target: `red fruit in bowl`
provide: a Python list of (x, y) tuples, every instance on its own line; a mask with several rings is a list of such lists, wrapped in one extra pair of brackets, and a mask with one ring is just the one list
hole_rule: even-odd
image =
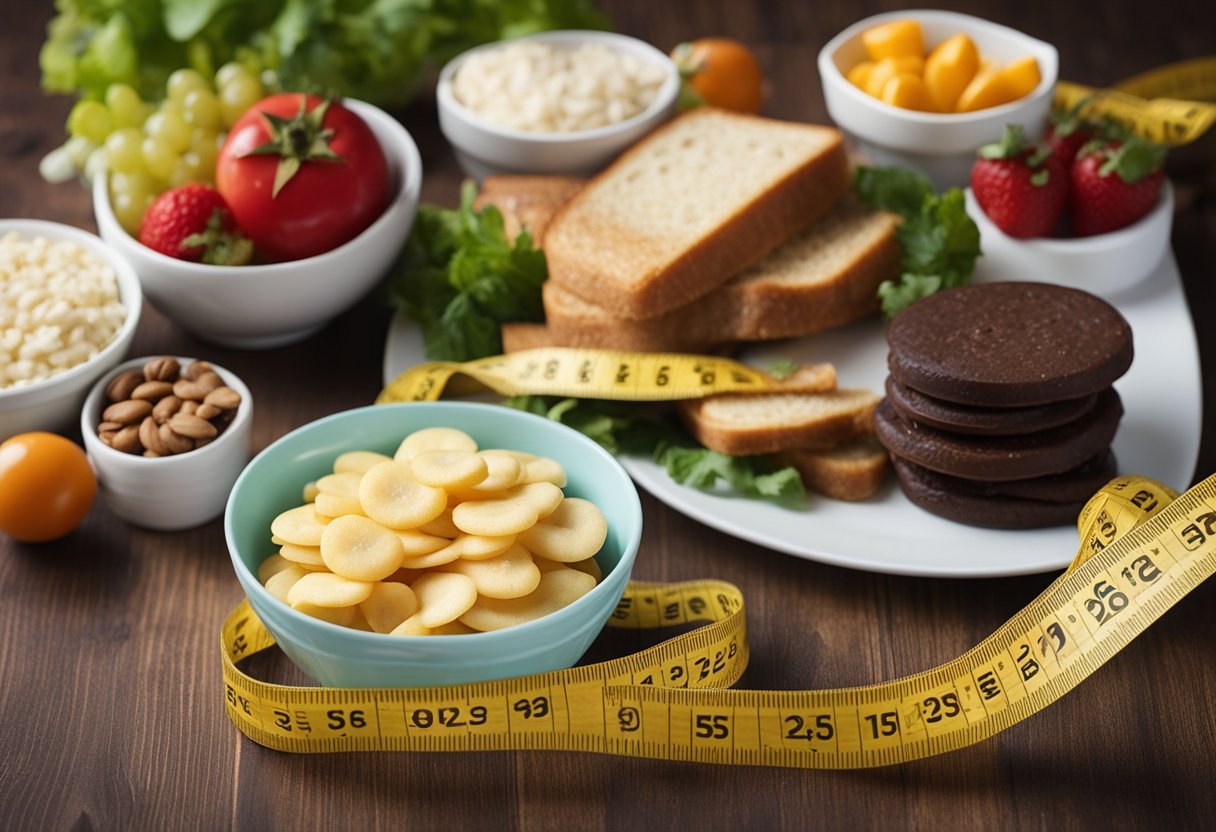
[(1158, 200), (1164, 178), (1163, 166), (1166, 151), (1164, 147), (1133, 138), (1122, 142), (1092, 142), (1081, 150), (1070, 171), (1069, 215), (1074, 236), (1088, 236), (1110, 232), (1130, 225), (1149, 213)]
[(228, 202), (243, 232), (251, 238), (259, 253), (271, 261), (297, 260), (327, 252), (353, 239), (381, 215), (390, 201), (391, 191), (387, 159), (373, 131), (359, 115), (338, 101), (297, 93), (274, 94), (252, 106), (235, 122), (217, 158), (216, 185)]
[(1047, 236), (1054, 230), (1066, 206), (1068, 193), (1067, 166), (1053, 154), (1048, 145), (1028, 145), (1021, 126), (1009, 125), (999, 142), (981, 147), (971, 173), (971, 187), (976, 200), (989, 219), (1010, 237), (1021, 238)]
[(252, 244), (239, 233), (236, 222), (223, 197), (212, 187), (199, 183), (190, 183), (166, 191), (159, 195), (148, 208), (141, 223), (139, 240), (144, 245), (173, 258), (217, 265), (244, 265), (252, 259)]
[(1048, 125), (1044, 140), (1052, 149), (1053, 155), (1067, 164), (1071, 164), (1080, 148), (1093, 138), (1093, 133), (1080, 122), (1075, 122), (1069, 126), (1054, 122)]

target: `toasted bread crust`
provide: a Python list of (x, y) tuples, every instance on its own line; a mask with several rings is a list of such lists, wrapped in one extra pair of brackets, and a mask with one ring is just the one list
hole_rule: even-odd
[(616, 317), (604, 307), (588, 302), (552, 281), (546, 282), (543, 291), (546, 318), (555, 343), (593, 345), (609, 349), (667, 351), (697, 351), (727, 343), (805, 336), (852, 322), (878, 310), (877, 289), (881, 282), (898, 274), (901, 251), (895, 232), (898, 218), (885, 212), (868, 212), (854, 221), (867, 224), (865, 244), (857, 249), (852, 260), (815, 283), (766, 278), (763, 273), (771, 260), (777, 260), (804, 240), (814, 242), (820, 237), (814, 225), (741, 275), (696, 301), (655, 317), (639, 320)]
[(889, 463), (888, 453), (871, 435), (830, 449), (820, 451), (797, 449), (777, 453), (777, 464), (792, 466), (798, 471), (807, 489), (839, 500), (860, 501), (873, 496), (886, 480)]
[[(664, 137), (678, 130), (696, 129), (695, 119), (708, 120), (703, 135), (714, 136), (714, 121), (753, 120), (766, 123), (770, 120), (701, 108), (673, 120), (630, 149), (562, 206), (549, 224), (545, 241), (551, 280), (575, 294), (603, 306), (614, 315), (628, 319), (652, 318), (688, 303), (714, 290), (829, 210), (848, 189), (850, 178), (842, 137), (834, 128), (777, 122), (781, 128), (819, 132), (821, 147), (792, 166), (767, 189), (739, 200), (727, 216), (699, 238), (687, 241), (673, 257), (656, 241), (614, 222), (594, 202), (614, 177), (624, 177), (636, 159), (644, 159)], [(613, 250), (629, 252), (629, 266), (615, 261)], [(613, 210), (628, 211), (631, 206), (618, 204)], [(638, 272), (638, 263), (647, 264)]]
[[(873, 413), (881, 397), (871, 391), (853, 389), (814, 394), (759, 394), (746, 396), (724, 395), (679, 403), (679, 412), (687, 428), (702, 445), (728, 455), (767, 454), (793, 448), (824, 450), (873, 433)], [(795, 411), (786, 418), (778, 419), (770, 417), (775, 405)], [(716, 401), (723, 403), (740, 418), (723, 418)]]

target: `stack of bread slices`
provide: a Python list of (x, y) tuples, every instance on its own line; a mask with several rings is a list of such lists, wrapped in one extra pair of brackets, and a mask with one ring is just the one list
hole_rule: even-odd
[[(484, 182), (480, 201), (495, 203), (505, 214), (509, 233), (526, 225), (546, 253), (550, 275), (543, 289), (545, 324), (512, 323), (502, 329), (506, 351), (546, 346), (697, 353), (728, 351), (745, 342), (807, 336), (876, 313), (878, 284), (898, 275), (901, 252), (895, 233), (897, 216), (863, 206), (851, 193), (851, 174), (841, 134), (833, 128), (700, 108), (681, 115), (647, 137), (590, 181), (542, 177), (491, 177)], [(886, 466), (886, 452), (873, 439), (872, 414), (881, 396), (875, 391), (836, 388), (834, 374), (831, 389), (715, 397), (681, 405), (680, 412), (693, 435), (707, 447), (728, 454), (776, 454), (799, 468), (809, 487), (842, 499), (864, 499), (877, 489)]]

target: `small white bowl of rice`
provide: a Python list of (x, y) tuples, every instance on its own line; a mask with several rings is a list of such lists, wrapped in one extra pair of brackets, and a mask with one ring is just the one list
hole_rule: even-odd
[(440, 126), (465, 172), (476, 179), (499, 173), (589, 175), (611, 162), (616, 156), (675, 114), (680, 86), (679, 70), (669, 57), (650, 44), (636, 38), (609, 32), (558, 30), (500, 41), (473, 48), (453, 58), (440, 72), (436, 93)]
[(72, 427), (91, 384), (123, 359), (135, 333), (143, 306), (139, 281), (131, 265), (97, 236), (65, 224), (36, 220), (0, 219), (0, 440), (28, 431), (62, 431)]

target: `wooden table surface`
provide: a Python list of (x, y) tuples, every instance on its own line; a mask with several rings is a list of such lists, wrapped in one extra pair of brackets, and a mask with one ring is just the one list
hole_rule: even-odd
[[(0, 539), (0, 829), (270, 829), (387, 828), (500, 829), (1053, 828), (1196, 828), (1216, 817), (1216, 647), (1216, 586), (1204, 585), (1062, 701), (991, 740), (938, 758), (877, 770), (840, 773), (710, 766), (561, 752), (292, 756), (267, 750), (240, 737), (224, 713), (217, 640), (221, 620), (241, 598), (218, 521), (184, 533), (155, 533), (127, 526), (98, 502), (84, 526), (59, 543), (35, 546)], [(1054, 575), (985, 580), (917, 579), (846, 570), (780, 554), (713, 532), (643, 494), (646, 529), (634, 577), (660, 581), (716, 576), (738, 583), (748, 600), (752, 660), (743, 688), (800, 689), (866, 684), (916, 672), (963, 653), (1036, 595)], [(223, 349), (195, 340), (147, 305), (130, 355), (181, 354), (211, 358), (243, 376), (258, 401), (253, 434), (256, 449), (317, 416), (370, 402), (379, 390), (381, 358), (390, 309), (376, 292), (317, 335), (295, 346), (260, 352)], [(827, 120), (814, 62), (822, 42), (879, 4), (776, 2), (659, 3), (642, 0), (603, 0), (618, 29), (668, 48), (692, 35), (728, 33), (754, 44), (774, 86), (768, 115), (821, 122)], [(1057, 2), (989, 3), (949, 4), (1014, 26), (1060, 47), (1062, 77), (1099, 86), (1167, 62), (1205, 54), (1216, 41), (1212, 14), (1178, 1), (1104, 4), (1101, 9)], [(9, 3), (0, 47), (0, 215), (46, 218), (94, 230), (88, 195), (75, 184), (51, 186), (37, 176), (39, 157), (63, 140), (68, 100), (41, 94), (36, 57), (51, 3)], [(1176, 157), (1170, 169), (1183, 198), (1172, 239), (1193, 311), (1213, 308), (1216, 254), (1213, 137)], [(425, 162), (424, 200), (453, 205), (461, 175), (437, 127), (434, 105), (426, 96), (398, 115), (416, 136)], [(1195, 479), (1216, 471), (1216, 431), (1208, 416)], [(1198, 327), (1203, 367), (1216, 367), (1216, 332)], [(281, 680), (302, 679), (284, 660), (273, 668)]]

